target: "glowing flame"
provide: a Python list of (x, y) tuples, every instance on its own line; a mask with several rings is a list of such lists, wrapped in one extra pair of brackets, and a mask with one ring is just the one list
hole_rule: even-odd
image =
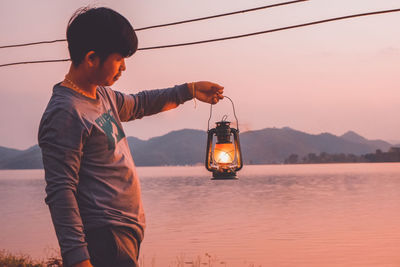
[(217, 163), (226, 164), (232, 163), (234, 160), (235, 156), (235, 152), (234, 145), (231, 143), (228, 143), (224, 144), (216, 144), (214, 150), (214, 158)]
[(225, 152), (221, 152), (219, 155), (219, 158), (217, 160), (218, 163), (228, 163), (232, 161), (232, 159), (231, 159), (229, 154)]

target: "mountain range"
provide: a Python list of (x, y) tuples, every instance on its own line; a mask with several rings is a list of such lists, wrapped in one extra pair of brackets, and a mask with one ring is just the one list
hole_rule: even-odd
[[(244, 132), (240, 134), (240, 141), (242, 149), (243, 159), (245, 164), (281, 164), (290, 154), (296, 154), (301, 157), (311, 153), (318, 154), (324, 152), (332, 154), (342, 153), (360, 155), (368, 153), (373, 153), (377, 150), (386, 151), (390, 149), (393, 145), (382, 140), (369, 140), (352, 131), (347, 132), (341, 136), (337, 136), (329, 133), (323, 133), (315, 135), (313, 135), (286, 127), (282, 128), (268, 128), (260, 130)], [(206, 131), (187, 129), (182, 130), (174, 131), (162, 136), (152, 138), (148, 140), (143, 140), (133, 137), (127, 138), (136, 166), (188, 165), (204, 164), (207, 136)], [(4, 147), (0, 147), (0, 169), (39, 169), (43, 168), (40, 148), (36, 145), (26, 150), (18, 150)]]

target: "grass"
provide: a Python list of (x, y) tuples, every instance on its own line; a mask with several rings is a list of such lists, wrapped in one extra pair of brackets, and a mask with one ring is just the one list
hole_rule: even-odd
[[(45, 260), (40, 261), (36, 260), (33, 260), (30, 256), (22, 254), (13, 254), (4, 250), (0, 250), (0, 267), (61, 267), (63, 266), (61, 258), (58, 256), (52, 256)], [(184, 255), (178, 256), (176, 258), (168, 267), (228, 267), (229, 265), (224, 261), (219, 259), (215, 256), (205, 253), (205, 256), (198, 256), (195, 258), (190, 260), (186, 259)], [(156, 259), (152, 257), (150, 264), (145, 264), (145, 258), (143, 255), (139, 260), (139, 265), (142, 267), (156, 267)], [(244, 267), (262, 267), (258, 265), (251, 264)]]
[(13, 254), (4, 250), (0, 250), (0, 267), (62, 267), (62, 260), (59, 258), (55, 257), (51, 257), (44, 261), (41, 261), (33, 260), (30, 256), (22, 254)]

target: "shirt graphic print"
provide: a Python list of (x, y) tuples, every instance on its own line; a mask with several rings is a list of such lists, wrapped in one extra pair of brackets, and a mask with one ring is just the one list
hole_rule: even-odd
[(97, 118), (95, 121), (100, 128), (104, 131), (107, 136), (108, 144), (108, 150), (111, 150), (115, 149), (115, 144), (119, 142), (121, 139), (125, 137), (125, 135), (123, 131), (112, 114), (110, 109)]

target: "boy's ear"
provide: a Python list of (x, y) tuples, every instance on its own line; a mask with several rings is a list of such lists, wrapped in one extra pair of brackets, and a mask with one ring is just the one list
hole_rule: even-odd
[(84, 61), (86, 62), (89, 67), (94, 67), (98, 66), (100, 62), (100, 58), (98, 57), (94, 51), (89, 51), (85, 56)]

